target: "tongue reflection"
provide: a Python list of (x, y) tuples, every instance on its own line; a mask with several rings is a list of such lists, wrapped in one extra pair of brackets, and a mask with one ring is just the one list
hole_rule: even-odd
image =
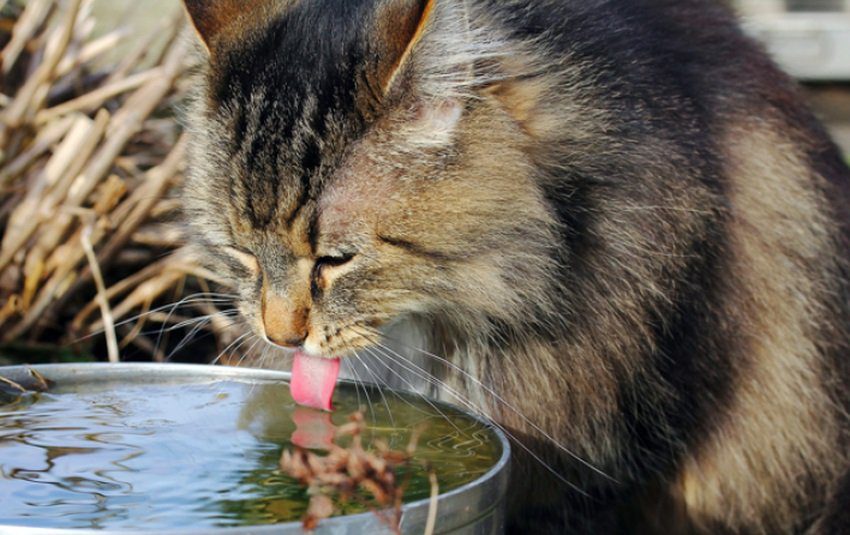
[(334, 359), (309, 356), (298, 350), (294, 358), (290, 388), (293, 399), (299, 404), (317, 409), (329, 411), (333, 408), (331, 402), (340, 370), (340, 359)]

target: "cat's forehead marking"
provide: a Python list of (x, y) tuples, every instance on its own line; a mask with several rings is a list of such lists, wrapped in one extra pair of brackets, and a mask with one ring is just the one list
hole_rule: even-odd
[(262, 229), (283, 225), (288, 228), (298, 221), (304, 206), (318, 198), (327, 179), (340, 164), (343, 150), (364, 131), (367, 120), (363, 108), (363, 92), (367, 89), (365, 28), (373, 9), (372, 2), (364, 0), (345, 1), (313, 0), (293, 4), (262, 32), (251, 36), (244, 43), (219, 59), (211, 70), (211, 96), (226, 115), (231, 166), (230, 189), (237, 209), (255, 228)]

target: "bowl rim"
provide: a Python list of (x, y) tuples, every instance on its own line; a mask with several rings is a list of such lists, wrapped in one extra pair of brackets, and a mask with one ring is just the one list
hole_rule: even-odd
[[(195, 384), (201, 384), (229, 379), (236, 380), (249, 380), (267, 382), (288, 381), (292, 378), (290, 372), (256, 368), (201, 364), (165, 363), (110, 363), (98, 362), (0, 366), (0, 376), (13, 380), (25, 386), (36, 381), (29, 370), (35, 370), (49, 380), (71, 380), (81, 383), (98, 379), (103, 380), (103, 370), (111, 370), (108, 375), (115, 378), (132, 378), (133, 382), (150, 383), (152, 379), (160, 378)], [(445, 505), (453, 503), (454, 499), (479, 489), (483, 492), (492, 489), (495, 493), (494, 508), (505, 499), (510, 468), (511, 446), (507, 437), (500, 427), (486, 417), (450, 403), (428, 398), (431, 402), (450, 408), (482, 424), (497, 438), (501, 447), (501, 456), (486, 473), (472, 481), (438, 496), (438, 515), (445, 514)], [(230, 527), (193, 529), (142, 529), (122, 530), (114, 529), (98, 530), (63, 528), (44, 528), (19, 526), (12, 524), (0, 524), (0, 534), (41, 535), (53, 534), (62, 535), (108, 535), (114, 533), (126, 534), (197, 535), (204, 533), (227, 535), (248, 533), (262, 535), (302, 526), (300, 521), (290, 521), (284, 523)], [(352, 515), (342, 515), (323, 520), (315, 532), (332, 531), (335, 526), (365, 522), (378, 517), (371, 511)], [(412, 512), (423, 510), (427, 512), (430, 506), (430, 498), (403, 504), (402, 526), (404, 530), (404, 519)], [(409, 396), (417, 394), (408, 391), (386, 388), (387, 391)], [(343, 378), (340, 382), (353, 386), (359, 383)], [(367, 381), (366, 385), (375, 388), (379, 386)], [(463, 526), (451, 526), (450, 530), (457, 529)]]

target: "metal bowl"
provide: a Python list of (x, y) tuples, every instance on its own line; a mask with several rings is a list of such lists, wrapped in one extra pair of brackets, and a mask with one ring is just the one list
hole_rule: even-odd
[[(221, 381), (235, 381), (262, 384), (289, 382), (290, 374), (282, 372), (241, 368), (169, 364), (82, 364), (78, 365), (49, 365), (29, 367), (0, 367), (0, 375), (26, 387), (36, 383), (30, 368), (64, 389), (84, 390), (87, 385), (96, 385), (101, 390), (105, 386), (119, 388), (123, 385), (149, 385), (202, 384)], [(510, 447), (505, 435), (499, 430), (475, 415), (453, 408), (485, 424), (501, 447), (501, 456), (486, 474), (473, 482), (439, 496), (437, 507), (436, 534), (496, 534), (504, 532), (505, 512), (505, 498), (508, 482)], [(158, 530), (64, 530), (0, 525), (0, 534), (43, 535), (59, 535), (151, 533), (170, 535), (218, 534), (224, 535), (299, 534), (304, 532), (300, 522), (250, 527)], [(391, 533), (375, 514), (364, 513), (322, 520), (315, 533), (333, 535)], [(429, 499), (404, 505), (401, 527), (404, 534), (420, 534), (424, 532), (430, 505)], [(340, 388), (354, 388), (351, 384), (342, 384)]]

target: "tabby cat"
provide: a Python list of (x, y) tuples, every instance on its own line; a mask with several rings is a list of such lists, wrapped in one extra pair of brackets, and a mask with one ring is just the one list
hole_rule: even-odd
[(238, 291), (240, 309), (255, 333), (274, 345), (351, 362), (371, 354), (371, 371), (487, 413), (514, 437), (516, 449), (510, 529), (517, 533), (574, 532), (836, 533), (850, 529), (848, 350), (850, 343), (850, 173), (838, 150), (803, 103), (797, 88), (739, 28), (729, 8), (715, 0), (183, 0), (195, 28), (204, 64), (189, 117), (194, 140), (192, 170), (184, 195), (187, 214), (199, 251)]

